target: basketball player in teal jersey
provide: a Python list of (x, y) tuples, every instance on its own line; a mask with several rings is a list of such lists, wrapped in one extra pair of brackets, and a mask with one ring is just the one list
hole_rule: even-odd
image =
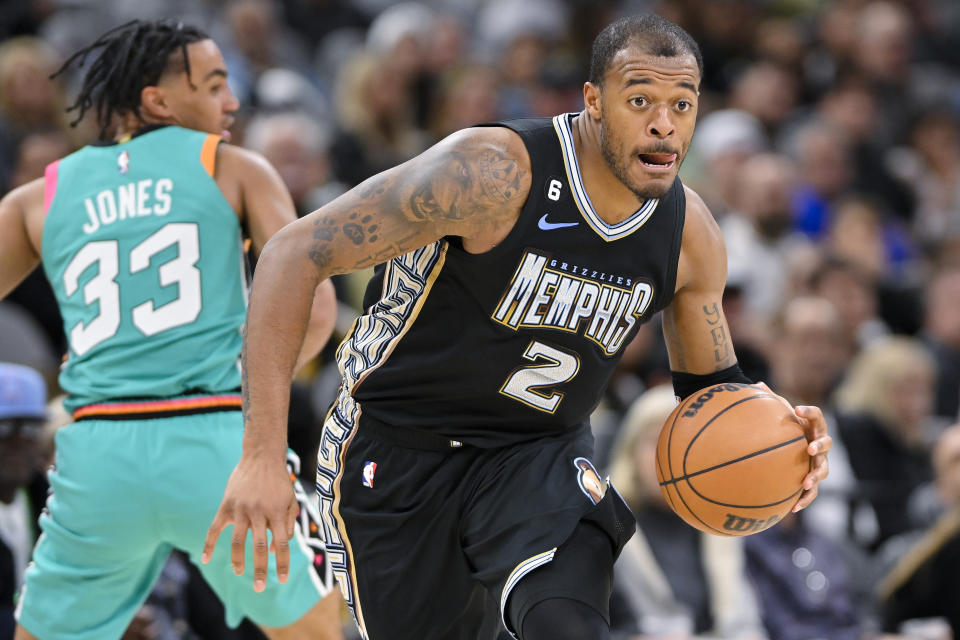
[[(200, 564), (204, 534), (241, 452), (240, 349), (246, 302), (242, 229), (246, 229), (258, 253), (272, 234), (296, 218), (292, 201), (272, 167), (260, 156), (224, 143), (238, 103), (226, 83), (227, 69), (216, 44), (200, 31), (177, 23), (136, 21), (108, 32), (78, 56), (101, 52), (86, 74), (77, 106), (81, 115), (94, 105), (103, 131), (115, 126), (115, 139), (91, 145), (48, 166), (44, 177), (13, 191), (0, 202), (0, 299), (41, 262), (58, 300), (71, 350), (59, 379), (76, 422), (57, 433), (57, 462), (49, 477), (53, 491), (40, 522), (42, 530), (18, 607), (17, 639), (118, 639), (147, 595), (172, 548), (184, 549), (222, 600), (231, 626), (248, 616), (271, 638), (341, 638), (338, 596), (326, 598), (331, 586), (324, 556), (310, 550), (320, 542), (308, 539), (292, 522), (307, 523), (309, 504), (297, 519), (298, 504), (291, 494), (289, 527), (275, 533), (276, 566), (269, 579), (261, 572), (255, 592), (239, 575), (255, 544), (241, 542), (232, 558), (227, 541), (214, 563)], [(300, 353), (301, 361), (314, 356), (330, 334), (335, 306), (331, 286), (316, 287), (308, 340)]]

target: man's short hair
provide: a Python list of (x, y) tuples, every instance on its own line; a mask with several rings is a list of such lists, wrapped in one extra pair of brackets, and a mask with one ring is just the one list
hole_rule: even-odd
[(644, 14), (618, 19), (603, 29), (593, 42), (588, 81), (595, 85), (600, 86), (614, 56), (629, 45), (636, 44), (649, 55), (664, 57), (675, 57), (690, 53), (695, 58), (700, 76), (703, 76), (703, 59), (698, 45), (686, 31), (672, 22), (656, 14)]

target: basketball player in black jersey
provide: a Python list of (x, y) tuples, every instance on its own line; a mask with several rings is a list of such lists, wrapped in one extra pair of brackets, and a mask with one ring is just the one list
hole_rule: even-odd
[[(371, 640), (492, 639), (502, 625), (522, 640), (606, 638), (612, 564), (635, 525), (622, 499), (594, 470), (588, 419), (619, 357), (639, 325), (661, 310), (676, 390), (680, 397), (718, 381), (749, 382), (738, 369), (721, 306), (727, 264), (720, 232), (702, 200), (676, 177), (693, 135), (702, 65), (698, 46), (681, 28), (656, 16), (618, 20), (595, 40), (583, 112), (465, 129), (402, 165), (379, 174), (323, 208), (283, 229), (268, 245), (258, 267), (248, 316), (244, 394), (246, 425), (243, 455), (208, 534), (207, 549), (233, 523), (234, 559), (242, 568), (241, 543), (250, 529), (255, 542), (255, 579), (266, 575), (269, 528), (283, 573), (294, 502), (283, 464), (287, 389), (316, 283), (331, 275), (380, 264), (367, 291), (366, 310), (338, 351), (343, 387), (326, 420), (320, 449), (317, 483), (331, 559), (362, 635)], [(814, 461), (795, 510), (811, 503), (826, 472), (830, 437), (817, 407), (796, 407)]]

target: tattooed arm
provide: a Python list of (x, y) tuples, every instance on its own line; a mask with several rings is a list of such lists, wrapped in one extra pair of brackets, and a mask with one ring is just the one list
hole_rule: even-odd
[(269, 429), (286, 415), (286, 394), (281, 392), (281, 383), (293, 366), (293, 357), (303, 336), (309, 291), (330, 275), (351, 272), (380, 263), (449, 235), (461, 236), (468, 251), (484, 251), (499, 242), (512, 228), (529, 189), (529, 160), (522, 142), (514, 132), (501, 128), (481, 128), (459, 132), (406, 163), (375, 176), (324, 207), (285, 227), (268, 242), (259, 261), (250, 303), (245, 347), (249, 373), (250, 421), (247, 425), (246, 440), (252, 445), (260, 440), (260, 429)]
[(242, 458), (229, 481), (222, 504), (207, 534), (203, 557), (207, 560), (222, 529), (234, 523), (233, 554), (235, 569), (243, 570), (243, 543), (248, 528), (254, 532), (254, 589), (262, 590), (266, 575), (266, 529), (272, 530), (276, 544), (278, 576), (285, 581), (288, 565), (288, 527), (297, 513), (292, 491), (283, 487), (289, 379), (304, 335), (313, 289), (330, 275), (351, 272), (380, 263), (449, 235), (461, 236), (466, 250), (480, 253), (493, 247), (509, 233), (528, 194), (531, 179), (528, 154), (519, 136), (505, 128), (479, 128), (458, 132), (408, 162), (375, 176), (320, 209), (280, 230), (266, 245), (259, 260), (251, 295), (244, 345), (243, 390), (245, 426)]
[[(709, 374), (732, 366), (736, 361), (727, 323), (722, 310), (722, 296), (726, 279), (726, 252), (718, 226), (701, 198), (692, 190), (686, 189), (686, 218), (674, 300), (663, 313), (664, 331), (672, 370), (696, 374)], [(833, 444), (821, 411), (818, 407), (800, 406), (793, 408), (809, 440), (808, 451), (812, 458), (811, 470), (803, 481), (804, 491), (793, 510), (798, 511), (810, 504), (817, 494), (818, 483), (828, 475), (827, 453)]]
[(686, 189), (686, 220), (683, 233), (674, 300), (663, 314), (664, 331), (672, 370), (698, 374), (709, 374), (731, 366), (737, 362), (722, 308), (722, 299), (727, 270), (725, 249), (719, 228), (701, 198), (692, 189)]

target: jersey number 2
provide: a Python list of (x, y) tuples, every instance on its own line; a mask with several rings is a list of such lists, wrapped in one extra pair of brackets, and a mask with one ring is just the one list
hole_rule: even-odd
[[(162, 287), (178, 285), (177, 299), (157, 307), (151, 299), (132, 308), (132, 322), (143, 335), (148, 336), (195, 321), (202, 307), (200, 270), (195, 266), (199, 259), (199, 233), (196, 223), (169, 223), (137, 245), (129, 254), (129, 270), (132, 275), (149, 267), (152, 256), (176, 244), (178, 256), (158, 266), (159, 283)], [(79, 356), (116, 334), (121, 323), (120, 288), (116, 281), (119, 271), (119, 246), (116, 240), (91, 241), (80, 249), (64, 271), (63, 278), (66, 296), (71, 296), (78, 290), (80, 277), (92, 265), (97, 264), (97, 274), (83, 286), (84, 303), (88, 306), (98, 302), (99, 312), (89, 323), (78, 322), (69, 331), (71, 348)]]
[(553, 414), (564, 396), (562, 392), (557, 391), (553, 388), (572, 379), (579, 370), (580, 362), (575, 354), (533, 340), (523, 354), (524, 358), (534, 363), (514, 370), (501, 388), (501, 393), (536, 409)]

